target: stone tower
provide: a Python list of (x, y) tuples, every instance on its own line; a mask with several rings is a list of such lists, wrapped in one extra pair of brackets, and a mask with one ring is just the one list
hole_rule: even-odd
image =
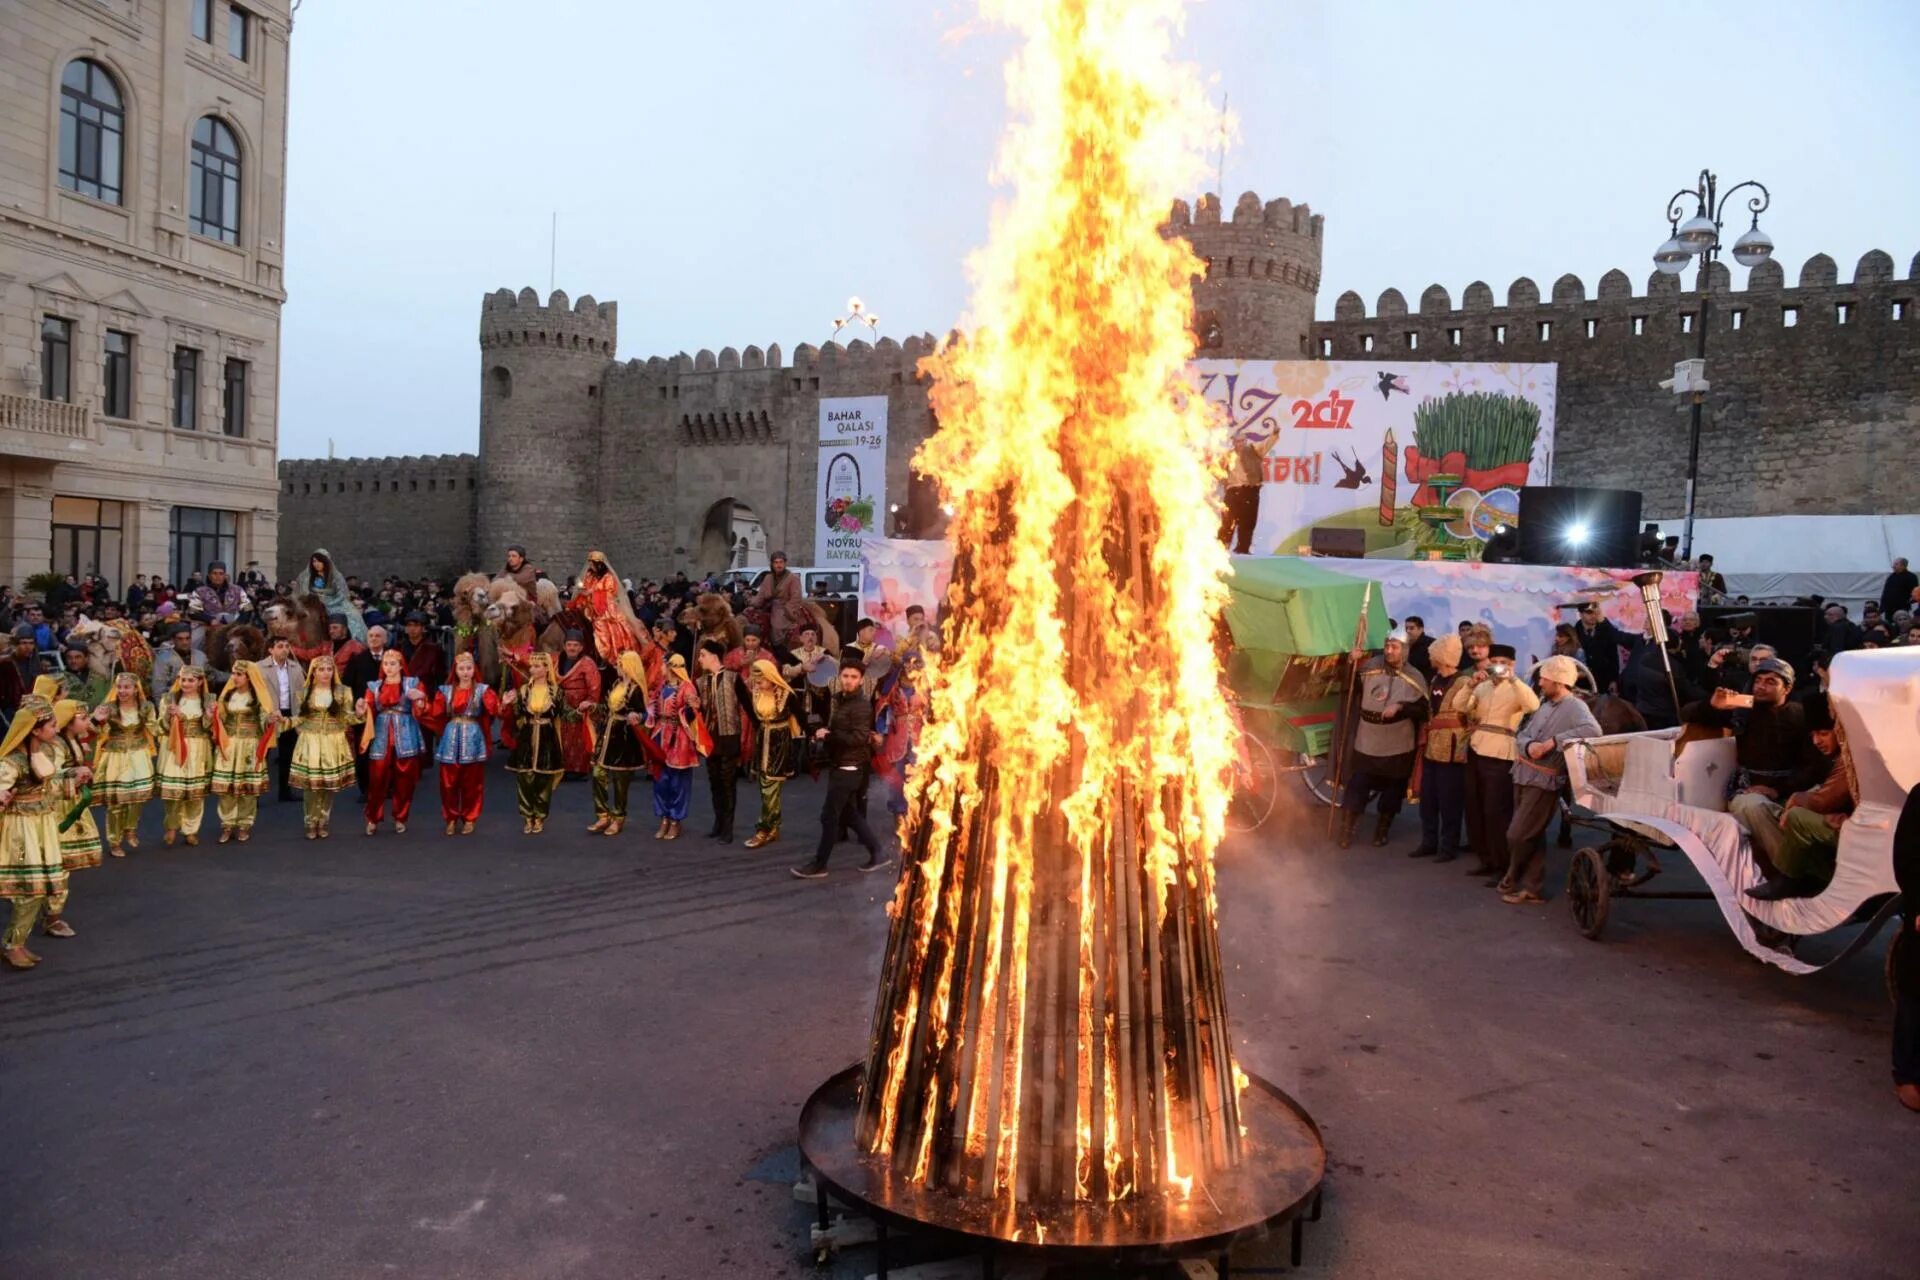
[(564, 291), (555, 291), (543, 306), (531, 287), (516, 295), (505, 288), (484, 297), (480, 329), (482, 375), (476, 535), (478, 565), (497, 570), (508, 543), (526, 543), (529, 557), (559, 583), (578, 571), (598, 524), (597, 486), (602, 374), (615, 352), (617, 303), (600, 304), (587, 294), (570, 308)]
[(1165, 233), (1185, 237), (1207, 265), (1207, 273), (1194, 284), (1195, 326), (1202, 358), (1298, 359), (1311, 355), (1308, 345), (1321, 269), (1323, 217), (1282, 197), (1263, 205), (1255, 192), (1240, 195), (1230, 222), (1222, 222), (1219, 196), (1207, 193), (1190, 212), (1185, 201), (1175, 201)]

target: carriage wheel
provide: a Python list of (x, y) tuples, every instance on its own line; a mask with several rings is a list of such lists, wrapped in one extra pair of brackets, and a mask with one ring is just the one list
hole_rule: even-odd
[(1331, 806), (1336, 803), (1335, 790), (1330, 779), (1330, 758), (1326, 756), (1316, 756), (1303, 752), (1297, 756), (1298, 772), (1303, 784), (1312, 796), (1321, 804)]
[(1605, 926), (1609, 911), (1612, 884), (1602, 851), (1591, 846), (1577, 851), (1568, 872), (1567, 897), (1579, 929), (1588, 939), (1598, 939)]
[(1234, 769), (1234, 791), (1227, 810), (1226, 821), (1228, 829), (1239, 832), (1257, 830), (1269, 817), (1276, 803), (1279, 778), (1272, 749), (1256, 737), (1247, 734), (1241, 741), (1241, 757)]

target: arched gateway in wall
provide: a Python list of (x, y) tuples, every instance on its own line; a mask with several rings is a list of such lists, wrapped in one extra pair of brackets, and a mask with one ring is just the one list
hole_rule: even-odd
[(727, 496), (708, 506), (696, 532), (697, 569), (702, 573), (767, 567), (769, 553), (768, 536), (760, 515), (747, 503)]

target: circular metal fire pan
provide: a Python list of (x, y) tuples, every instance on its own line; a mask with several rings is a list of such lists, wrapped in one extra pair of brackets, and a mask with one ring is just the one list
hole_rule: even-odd
[(856, 1063), (823, 1083), (802, 1107), (800, 1153), (830, 1195), (889, 1226), (930, 1228), (968, 1238), (996, 1251), (1038, 1253), (1066, 1260), (1154, 1260), (1220, 1252), (1237, 1240), (1297, 1219), (1317, 1193), (1325, 1173), (1325, 1145), (1315, 1122), (1295, 1100), (1266, 1080), (1253, 1075), (1241, 1096), (1240, 1114), (1247, 1130), (1242, 1166), (1214, 1174), (1188, 1198), (1158, 1192), (1124, 1202), (1083, 1204), (1040, 1212), (1025, 1204), (1009, 1211), (1004, 1205), (923, 1187), (895, 1173), (888, 1161), (862, 1152), (854, 1138), (862, 1066)]

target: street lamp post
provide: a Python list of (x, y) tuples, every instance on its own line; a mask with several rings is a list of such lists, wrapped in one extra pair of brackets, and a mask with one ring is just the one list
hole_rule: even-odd
[[(1695, 354), (1704, 369), (1710, 323), (1710, 267), (1720, 254), (1724, 212), (1734, 194), (1749, 186), (1757, 192), (1745, 202), (1752, 216), (1749, 229), (1738, 237), (1732, 247), (1733, 258), (1749, 269), (1772, 258), (1774, 246), (1770, 237), (1758, 227), (1758, 215), (1770, 206), (1770, 195), (1765, 185), (1749, 179), (1719, 194), (1717, 175), (1702, 169), (1695, 189), (1682, 189), (1670, 199), (1667, 212), (1671, 235), (1653, 256), (1657, 269), (1665, 275), (1679, 275), (1696, 255), (1699, 259), (1697, 286), (1700, 298)], [(1688, 467), (1686, 472), (1685, 515), (1681, 556), (1689, 561), (1692, 557), (1700, 442), (1705, 391), (1697, 388), (1692, 393)], [(1694, 200), (1695, 214), (1682, 223), (1687, 200)]]

